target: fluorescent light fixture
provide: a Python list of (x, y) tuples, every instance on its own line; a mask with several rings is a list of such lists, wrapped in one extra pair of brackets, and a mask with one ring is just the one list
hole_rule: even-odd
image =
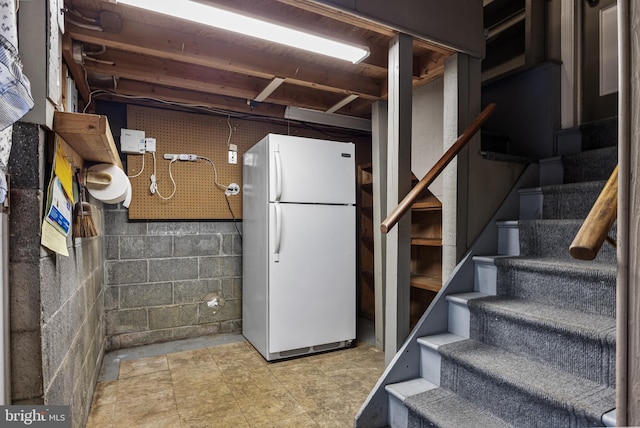
[(366, 58), (369, 54), (369, 50), (365, 47), (359, 47), (328, 39), (283, 26), (255, 19), (222, 9), (188, 0), (118, 0), (118, 3), (122, 3), (175, 17), (257, 38), (349, 61), (355, 64)]
[(288, 106), (285, 110), (284, 118), (305, 122), (321, 124), (350, 129), (354, 129), (364, 131), (371, 132), (371, 120), (332, 113), (327, 113), (317, 110)]
[(254, 101), (258, 102), (262, 102), (274, 92), (286, 79), (275, 77), (261, 92), (254, 100)]

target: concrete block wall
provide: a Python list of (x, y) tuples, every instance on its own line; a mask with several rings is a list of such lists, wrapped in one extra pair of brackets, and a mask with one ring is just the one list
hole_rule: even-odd
[[(242, 273), (241, 239), (233, 222), (213, 221), (128, 221), (128, 211), (120, 205), (110, 205), (105, 208), (106, 279), (107, 289), (105, 307), (109, 350), (212, 334), (241, 332), (241, 277)], [(215, 298), (219, 305), (213, 308), (207, 304)], [(236, 225), (241, 232), (241, 223)]]
[[(78, 239), (67, 238), (68, 257), (52, 253), (40, 245), (45, 193), (49, 178), (44, 152), (46, 133), (37, 125), (18, 123), (14, 127), (9, 169), (12, 178), (11, 182), (9, 226), (10, 244), (9, 266), (11, 346), (11, 383), (13, 404), (49, 404), (70, 405), (72, 426), (79, 427), (84, 426), (106, 345), (104, 309), (104, 244), (102, 231), (97, 237)], [(103, 218), (100, 204), (93, 201), (93, 218), (99, 231), (103, 230)]]

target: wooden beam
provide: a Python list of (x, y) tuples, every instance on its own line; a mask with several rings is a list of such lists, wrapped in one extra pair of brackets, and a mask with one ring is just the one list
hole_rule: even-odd
[(384, 75), (384, 70), (377, 68), (369, 73), (363, 73), (362, 69), (372, 66), (360, 65), (351, 67), (353, 71), (334, 69), (314, 63), (291, 59), (268, 52), (240, 47), (216, 40), (186, 34), (132, 21), (124, 21), (122, 32), (118, 34), (92, 31), (69, 24), (67, 30), (71, 37), (76, 40), (151, 56), (219, 69), (271, 80), (275, 77), (286, 78), (288, 83), (306, 87), (313, 87), (337, 93), (346, 94), (354, 93), (361, 97), (378, 100), (381, 92), (381, 81), (366, 75)]
[[(250, 100), (255, 98), (268, 83), (268, 81), (236, 73), (231, 73), (183, 63), (155, 58), (118, 51), (110, 51), (99, 58), (104, 60), (113, 61), (115, 65), (86, 61), (85, 68), (89, 71), (144, 82), (208, 93)], [(285, 105), (295, 105), (307, 108), (325, 110), (340, 100), (340, 95), (328, 93), (308, 88), (293, 87), (284, 83), (280, 88), (271, 95), (270, 102)], [(150, 73), (150, 69), (156, 72)]]
[(89, 99), (90, 89), (86, 79), (85, 73), (81, 65), (76, 63), (73, 58), (72, 45), (72, 41), (67, 32), (62, 39), (62, 49), (63, 57), (78, 89), (80, 95), (86, 103)]
[[(249, 104), (246, 100), (233, 97), (228, 97), (200, 92), (194, 92), (171, 88), (166, 87), (159, 85), (133, 81), (124, 79), (119, 81), (117, 89), (109, 91), (115, 93), (114, 100), (124, 101), (123, 97), (118, 99), (117, 95), (122, 95), (130, 97), (153, 97), (160, 101), (161, 106), (162, 102), (173, 103), (196, 109), (201, 107), (205, 109), (218, 109), (262, 116), (278, 118), (284, 118), (285, 106), (268, 103)], [(110, 96), (104, 94), (97, 95), (101, 97)]]

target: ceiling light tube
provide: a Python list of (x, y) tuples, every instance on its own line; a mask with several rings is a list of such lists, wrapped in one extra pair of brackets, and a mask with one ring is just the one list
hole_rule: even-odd
[(171, 16), (188, 20), (205, 25), (234, 32), (293, 47), (357, 63), (365, 59), (369, 54), (368, 48), (355, 46), (332, 40), (280, 25), (245, 16), (226, 10), (188, 0), (159, 1), (155, 0), (118, 0), (118, 2)]

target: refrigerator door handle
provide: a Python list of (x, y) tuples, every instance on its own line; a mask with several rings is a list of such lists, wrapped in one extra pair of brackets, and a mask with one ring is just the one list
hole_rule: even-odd
[(282, 189), (282, 164), (279, 150), (274, 152), (275, 162), (275, 178), (276, 190), (275, 201), (280, 201), (281, 197)]
[(282, 225), (282, 216), (280, 204), (276, 202), (274, 203), (275, 215), (276, 228), (275, 229), (275, 239), (274, 258), (274, 262), (279, 262), (279, 256), (281, 243)]

